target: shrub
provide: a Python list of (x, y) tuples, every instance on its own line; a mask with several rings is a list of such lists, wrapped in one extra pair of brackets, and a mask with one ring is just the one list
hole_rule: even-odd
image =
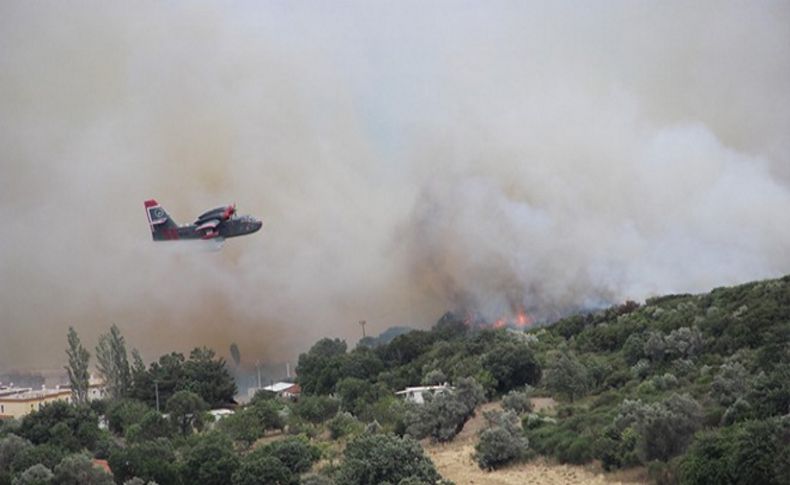
[(620, 406), (619, 412), (614, 421), (615, 428), (619, 433), (631, 426), (640, 436), (638, 448), (641, 460), (645, 463), (656, 459), (664, 461), (684, 451), (695, 431), (699, 428), (702, 418), (702, 410), (698, 403), (690, 396), (674, 394), (660, 403), (645, 404), (640, 401), (625, 400)]
[(233, 474), (239, 466), (239, 459), (233, 449), (232, 444), (228, 437), (220, 433), (214, 432), (195, 436), (196, 442), (183, 455), (182, 477), (184, 482), (205, 485), (224, 485), (230, 482)]
[(75, 454), (66, 457), (54, 468), (54, 483), (61, 485), (114, 485), (113, 476), (102, 469), (94, 466), (91, 460), (88, 456), (81, 454)]
[(234, 472), (230, 483), (234, 485), (293, 485), (296, 481), (292, 472), (277, 458), (264, 453), (258, 453), (256, 450), (242, 458), (239, 466)]
[(430, 370), (422, 379), (420, 384), (429, 386), (433, 385), (440, 385), (446, 383), (448, 380), (446, 375), (439, 369)]
[(338, 413), (335, 417), (330, 420), (327, 425), (332, 439), (337, 439), (341, 437), (361, 432), (362, 428), (362, 425), (355, 417), (348, 413)]
[(563, 446), (558, 447), (557, 453), (557, 457), (561, 463), (582, 464), (590, 462), (594, 458), (593, 447), (593, 440), (587, 436), (579, 436), (574, 439)]
[(516, 414), (521, 415), (531, 412), (534, 409), (527, 390), (522, 391), (512, 390), (502, 398), (502, 406), (504, 410), (513, 410)]
[(179, 484), (179, 478), (175, 452), (168, 439), (160, 439), (133, 444), (125, 448), (117, 448), (111, 454), (108, 461), (110, 466), (117, 481), (123, 481), (134, 477), (138, 477), (146, 481), (152, 481), (162, 485)]
[(92, 449), (99, 435), (98, 418), (94, 412), (87, 406), (73, 406), (63, 401), (55, 401), (44, 405), (38, 410), (24, 417), (18, 431), (19, 435), (30, 440), (34, 445), (49, 443), (71, 451), (78, 451), (84, 448)]
[(151, 409), (148, 405), (141, 401), (130, 399), (124, 399), (112, 402), (107, 406), (106, 415), (108, 422), (109, 429), (119, 435), (123, 436), (127, 428), (133, 424), (139, 423), (142, 419)]
[(733, 482), (729, 459), (732, 447), (728, 433), (717, 430), (715, 431), (699, 433), (680, 463), (680, 478), (683, 483), (701, 483), (720, 484)]
[(738, 398), (724, 413), (721, 419), (721, 424), (726, 425), (730, 425), (740, 421), (743, 421), (752, 417), (753, 413), (752, 407), (749, 402), (742, 398)]
[(54, 475), (50, 469), (41, 464), (35, 464), (24, 471), (18, 478), (13, 481), (13, 485), (46, 485), (54, 483)]
[(475, 449), (474, 457), (481, 469), (491, 470), (524, 457), (528, 450), (528, 440), (523, 436), (518, 416), (512, 411), (505, 412), (486, 413), (485, 417), (490, 426), (482, 431)]
[(711, 396), (721, 405), (728, 406), (736, 401), (739, 396), (743, 396), (748, 388), (749, 374), (743, 365), (738, 362), (726, 363), (721, 366), (711, 385)]
[(305, 437), (290, 437), (267, 444), (256, 450), (258, 452), (270, 455), (280, 460), (293, 474), (299, 474), (308, 471), (311, 467), (321, 456), (321, 452), (317, 447), (310, 445)]
[(483, 402), (484, 394), (481, 386), (473, 378), (459, 379), (454, 390), (440, 393), (428, 397), (425, 403), (407, 408), (406, 425), (407, 433), (419, 439), (429, 436), (436, 441), (445, 442), (450, 440), (460, 432), (467, 420), (474, 415), (476, 406)]
[(399, 483), (405, 479), (419, 480), (431, 484), (437, 482), (440, 477), (433, 464), (425, 454), (419, 443), (410, 437), (401, 438), (391, 434), (363, 434), (348, 445), (344, 453), (345, 458), (338, 471), (337, 482), (346, 485), (358, 485), (377, 484), (386, 482), (393, 483)]
[(296, 415), (306, 420), (317, 424), (322, 423), (335, 415), (339, 408), (339, 402), (335, 399), (325, 396), (302, 396), (293, 408)]

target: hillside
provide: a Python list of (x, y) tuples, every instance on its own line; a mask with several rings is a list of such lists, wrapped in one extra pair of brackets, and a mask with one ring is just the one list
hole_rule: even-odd
[[(607, 471), (647, 466), (653, 480), (697, 482), (714, 470), (721, 481), (777, 482), (787, 467), (790, 430), (787, 417), (790, 403), (790, 277), (721, 288), (699, 295), (669, 295), (650, 299), (643, 304), (629, 302), (598, 312), (572, 316), (545, 327), (526, 330), (471, 328), (453, 314), (447, 314), (429, 331), (413, 331), (373, 350), (360, 348), (347, 353), (337, 347), (332, 357), (317, 357), (333, 344), (323, 340), (300, 360), (300, 379), (306, 391), (319, 394), (336, 391), (346, 407), (352, 406), (361, 421), (374, 420), (398, 432), (409, 426), (378, 411), (387, 393), (407, 386), (473, 377), (482, 387), (488, 401), (528, 386), (530, 396), (551, 396), (561, 403), (551, 418), (544, 412), (522, 413), (522, 426), (529, 443), (529, 452), (572, 464), (598, 463)], [(749, 447), (757, 441), (763, 444), (755, 457)], [(347, 392), (349, 379), (355, 382), (355, 392)]]
[[(173, 352), (146, 366), (135, 352), (132, 365), (127, 364), (124, 339), (114, 325), (106, 338), (115, 342), (110, 351), (127, 385), (117, 385), (108, 399), (78, 406), (58, 400), (20, 419), (0, 422), (0, 483), (86, 483), (75, 477), (92, 475), (91, 483), (230, 484), (435, 484), (564, 483), (605, 483), (649, 480), (658, 483), (789, 483), (790, 455), (790, 276), (692, 295), (668, 295), (639, 304), (630, 301), (598, 312), (572, 316), (544, 327), (523, 329), (470, 324), (448, 313), (430, 330), (413, 330), (371, 347), (364, 342), (350, 351), (343, 340), (324, 338), (300, 356), (297, 371), (303, 394), (295, 401), (262, 392), (215, 424), (203, 411), (229, 401), (236, 389), (224, 361), (207, 348), (195, 348), (188, 357)], [(414, 385), (439, 385), (419, 405), (397, 398), (395, 392)], [(91, 458), (107, 460), (114, 476), (92, 467)], [(70, 349), (83, 348), (74, 330), (69, 335)], [(99, 415), (105, 415), (110, 429), (99, 429)], [(167, 417), (155, 410), (160, 399)]]

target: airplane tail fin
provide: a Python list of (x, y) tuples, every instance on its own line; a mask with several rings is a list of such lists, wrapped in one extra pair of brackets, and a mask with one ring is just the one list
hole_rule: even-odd
[(147, 216), (154, 240), (173, 239), (167, 236), (173, 233), (173, 230), (177, 230), (178, 226), (167, 213), (161, 205), (155, 199), (149, 199), (144, 202)]

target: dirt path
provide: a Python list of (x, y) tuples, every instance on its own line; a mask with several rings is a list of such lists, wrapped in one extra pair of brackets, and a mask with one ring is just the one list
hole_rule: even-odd
[[(575, 466), (552, 463), (542, 458), (490, 472), (482, 471), (472, 458), (478, 431), (486, 424), (482, 415), (484, 411), (501, 408), (499, 403), (487, 403), (479, 408), (476, 416), (467, 422), (463, 430), (450, 444), (439, 444), (423, 443), (426, 452), (433, 461), (441, 475), (459, 485), (521, 485), (525, 484), (544, 485), (576, 484), (593, 485), (611, 485), (617, 483), (640, 483), (636, 481), (621, 482), (612, 476), (608, 476), (592, 467)], [(549, 398), (536, 398), (533, 404), (537, 410), (548, 410), (556, 404)]]

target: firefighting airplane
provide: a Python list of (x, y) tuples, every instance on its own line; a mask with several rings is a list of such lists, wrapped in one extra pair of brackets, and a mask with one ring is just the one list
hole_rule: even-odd
[(248, 215), (237, 216), (235, 204), (216, 208), (205, 212), (199, 216), (194, 223), (180, 226), (174, 222), (158, 202), (152, 198), (144, 202), (149, 223), (154, 241), (185, 240), (211, 240), (221, 244), (225, 238), (235, 237), (254, 233), (261, 228), (262, 222)]

